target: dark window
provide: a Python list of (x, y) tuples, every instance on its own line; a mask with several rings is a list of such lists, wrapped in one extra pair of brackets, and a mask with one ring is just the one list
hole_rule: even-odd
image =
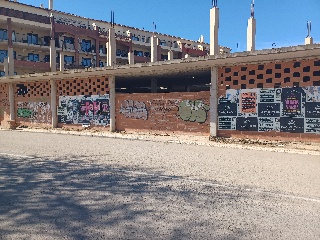
[(241, 71), (246, 71), (247, 69), (247, 67), (241, 67)]
[(143, 57), (143, 51), (140, 51), (134, 50), (134, 55), (137, 56)]
[(4, 59), (8, 57), (8, 52), (5, 50), (0, 50), (0, 62), (4, 62)]
[(320, 60), (314, 62), (314, 66), (320, 66)]
[(275, 73), (275, 78), (281, 78), (281, 73)]
[(64, 60), (65, 64), (68, 64), (69, 65), (74, 63), (74, 56), (64, 56)]
[(254, 79), (250, 79), (249, 82), (249, 84), (254, 84), (255, 82), (255, 80)]
[(272, 74), (272, 69), (267, 69), (266, 72), (266, 74)]
[(280, 88), (281, 87), (281, 83), (275, 83), (274, 86), (274, 88)]
[(320, 76), (320, 71), (314, 71), (313, 74), (313, 76)]
[(263, 79), (264, 75), (262, 74), (258, 74), (257, 77), (259, 79)]
[(91, 58), (82, 58), (82, 66), (89, 67), (92, 65), (91, 62)]
[(303, 78), (303, 82), (307, 82), (310, 81), (310, 77), (308, 76), (304, 76)]
[(5, 76), (5, 72), (4, 71), (0, 71), (0, 77), (1, 77)]
[(294, 68), (296, 68), (300, 67), (301, 63), (299, 62), (295, 62), (294, 64)]
[(310, 66), (305, 67), (303, 68), (303, 72), (310, 72)]
[(246, 89), (246, 84), (241, 84), (241, 89)]
[(81, 50), (84, 52), (90, 52), (91, 50), (91, 42), (92, 41), (88, 40), (83, 39), (81, 42)]
[(161, 54), (161, 60), (168, 60), (168, 55), (165, 55)]
[(251, 70), (253, 71), (249, 71), (249, 75), (255, 75), (255, 70)]
[(227, 77), (226, 76), (225, 81), (231, 81), (231, 76)]
[(104, 63), (101, 61), (99, 61), (99, 67), (104, 67)]
[(51, 40), (50, 36), (44, 36), (44, 46), (50, 46), (50, 38)]
[(266, 83), (272, 83), (272, 78), (268, 78), (267, 80), (266, 78)]
[(293, 77), (300, 77), (300, 73), (298, 72), (294, 72), (293, 75)]
[(290, 73), (291, 72), (290, 68), (285, 68), (284, 71), (284, 73)]
[(259, 65), (258, 68), (258, 70), (264, 70), (264, 65)]
[(275, 64), (275, 69), (281, 69), (281, 64)]
[(8, 36), (7, 31), (6, 29), (0, 29), (0, 40), (8, 40)]
[(27, 43), (30, 44), (38, 45), (38, 34), (28, 33), (27, 36)]
[(234, 80), (233, 83), (233, 85), (238, 85), (238, 80)]
[(225, 68), (225, 73), (227, 73), (231, 72), (231, 68)]
[(44, 62), (50, 62), (50, 55), (45, 55), (44, 60)]
[(246, 80), (246, 75), (242, 75), (244, 76), (241, 76), (241, 80)]
[(293, 86), (295, 87), (299, 87), (299, 82), (293, 82)]
[(139, 38), (135, 36), (133, 36), (131, 37), (133, 41), (139, 41)]
[(103, 45), (99, 45), (99, 53), (102, 54), (106, 54), (106, 49)]
[(39, 61), (39, 54), (29, 53), (28, 56), (28, 61), (32, 61), (37, 62)]
[(150, 57), (150, 52), (144, 52), (143, 56), (146, 57)]
[(313, 81), (313, 86), (320, 86), (320, 81)]
[(258, 83), (257, 86), (257, 88), (263, 88), (263, 83)]
[(238, 72), (234, 72), (233, 75), (234, 76), (238, 76), (239, 75)]
[(284, 80), (285, 83), (290, 82), (290, 77), (286, 77)]

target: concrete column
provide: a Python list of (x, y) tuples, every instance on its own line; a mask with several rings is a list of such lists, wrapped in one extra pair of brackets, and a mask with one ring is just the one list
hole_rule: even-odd
[(75, 65), (77, 69), (79, 66), (79, 37), (77, 36), (75, 36), (75, 41), (74, 39), (75, 43), (74, 42), (75, 46)]
[[(100, 57), (99, 48), (100, 50), (99, 45), (100, 45), (99, 41), (99, 38), (96, 38), (95, 43), (96, 41), (96, 50), (95, 48), (96, 54), (96, 66), (94, 67), (100, 67)], [(96, 31), (98, 31), (97, 29)]]
[(50, 64), (51, 72), (56, 72), (56, 52), (55, 41), (56, 40), (52, 39), (50, 41)]
[(255, 51), (256, 33), (256, 19), (252, 17), (248, 19), (247, 36), (247, 51)]
[(220, 51), (218, 41), (219, 20), (219, 9), (218, 7), (214, 7), (210, 9), (210, 55), (215, 55), (220, 54)]
[(158, 61), (158, 38), (156, 36), (152, 36), (150, 42), (151, 40), (151, 62), (155, 62)]
[(110, 76), (109, 79), (109, 89), (110, 93), (109, 98), (110, 116), (110, 132), (112, 132), (116, 131), (116, 114), (115, 107), (116, 109), (115, 102), (116, 104), (115, 89), (115, 76)]
[(215, 137), (217, 137), (218, 121), (218, 110), (217, 112), (218, 106), (218, 68), (216, 67), (212, 67), (211, 70), (211, 78), (210, 97), (210, 136)]
[(64, 70), (64, 53), (62, 50), (60, 53), (60, 71), (63, 72)]
[(169, 51), (168, 52), (168, 60), (173, 60), (173, 51), (171, 50)]
[(52, 80), (50, 80), (51, 90), (51, 94), (50, 92), (51, 98), (51, 104), (52, 122), (52, 128), (57, 128), (58, 124), (57, 107), (57, 88), (56, 81)]
[(9, 65), (8, 58), (5, 58), (4, 61), (4, 70), (5, 76), (9, 76)]
[(152, 78), (151, 81), (151, 93), (157, 93), (157, 79), (156, 78)]
[(53, 10), (53, 0), (49, 0), (49, 8), (47, 9), (52, 10)]
[(12, 48), (13, 44), (12, 33), (12, 23), (11, 18), (7, 18), (7, 27), (8, 43), (8, 47)]
[(313, 38), (309, 36), (310, 37), (306, 37), (305, 40), (305, 45), (308, 45), (313, 44)]
[(134, 53), (129, 51), (128, 56), (128, 60), (129, 64), (134, 64)]
[(13, 49), (12, 47), (8, 47), (8, 76), (13, 76), (14, 74), (14, 54)]
[(15, 121), (15, 108), (14, 93), (14, 85), (13, 83), (9, 83), (9, 96), (10, 112), (10, 121)]
[(109, 40), (107, 44), (107, 54), (108, 66), (112, 66), (116, 64), (116, 43), (115, 34), (115, 30), (114, 28), (110, 28), (109, 31)]

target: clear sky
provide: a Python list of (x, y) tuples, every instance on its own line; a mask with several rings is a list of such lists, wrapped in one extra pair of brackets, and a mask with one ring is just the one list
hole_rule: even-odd
[[(209, 11), (211, 7), (211, 0), (101, 0), (92, 0), (88, 1), (78, 0), (54, 0), (54, 9), (57, 10), (99, 20), (110, 21), (110, 10), (115, 11), (115, 22), (121, 24), (142, 29), (152, 30), (154, 21), (157, 26), (157, 32), (173, 35), (192, 40), (198, 40), (201, 34), (205, 36), (205, 42), (209, 42)], [(276, 47), (290, 46), (304, 44), (304, 40), (307, 35), (307, 21), (312, 21), (312, 30), (311, 34), (316, 43), (320, 43), (320, 0), (255, 0), (255, 17), (257, 20), (257, 40), (256, 45), (258, 49), (272, 48), (272, 44), (275, 43)], [(220, 10), (220, 19), (219, 44), (225, 46), (233, 48), (233, 52), (246, 50), (246, 35), (247, 21), (250, 16), (250, 6), (251, 0), (218, 0), (218, 6)], [(48, 0), (18, 0), (19, 2), (36, 6), (40, 6), (41, 2), (48, 8)]]

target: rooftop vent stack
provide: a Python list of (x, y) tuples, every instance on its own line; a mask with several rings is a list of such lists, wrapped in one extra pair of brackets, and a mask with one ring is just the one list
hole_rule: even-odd
[(255, 51), (256, 33), (256, 20), (254, 16), (254, 0), (252, 0), (251, 7), (251, 15), (248, 21), (247, 34), (247, 51)]
[(212, 7), (210, 10), (210, 55), (215, 55), (219, 54), (218, 36), (219, 24), (219, 9), (217, 5), (217, 0), (213, 0), (212, 3)]
[(53, 10), (53, 0), (49, 0), (49, 10)]

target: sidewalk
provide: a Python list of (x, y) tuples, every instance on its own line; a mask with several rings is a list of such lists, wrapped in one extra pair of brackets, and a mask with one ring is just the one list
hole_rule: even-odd
[(320, 155), (320, 143), (291, 142), (256, 140), (245, 139), (225, 138), (221, 138), (209, 139), (209, 136), (200, 136), (176, 134), (172, 133), (169, 134), (165, 133), (161, 134), (156, 133), (136, 132), (131, 133), (123, 132), (115, 132), (91, 130), (73, 131), (61, 129), (50, 129), (28, 128), (20, 128), (12, 131), (50, 133), (63, 134), (67, 134), (83, 136), (91, 136), (112, 138), (158, 142), (174, 143), (179, 144), (195, 145), (210, 146), (228, 148), (236, 148), (277, 152), (284, 152), (302, 154)]

